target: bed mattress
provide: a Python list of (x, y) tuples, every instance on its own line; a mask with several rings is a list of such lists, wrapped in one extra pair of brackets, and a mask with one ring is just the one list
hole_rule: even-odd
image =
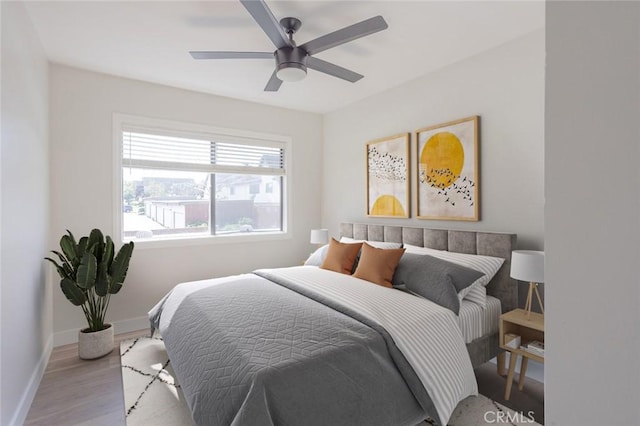
[(485, 309), (475, 303), (466, 300), (462, 300), (458, 320), (465, 343), (470, 343), (474, 340), (484, 336), (493, 334), (498, 332), (499, 328), (499, 317), (501, 313), (501, 303), (499, 299), (491, 296), (487, 296), (487, 305)]

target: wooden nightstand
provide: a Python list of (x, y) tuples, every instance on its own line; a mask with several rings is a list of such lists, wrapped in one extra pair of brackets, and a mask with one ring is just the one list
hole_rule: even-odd
[(544, 315), (532, 312), (527, 320), (527, 312), (523, 309), (516, 309), (501, 315), (499, 324), (500, 336), (500, 347), (510, 353), (510, 360), (505, 393), (505, 399), (509, 401), (515, 367), (518, 355), (522, 356), (522, 361), (520, 375), (518, 383), (518, 389), (522, 390), (528, 362), (529, 358), (544, 363), (544, 357), (519, 348), (515, 349), (505, 345), (504, 335), (510, 333), (516, 334), (521, 337), (521, 347), (534, 340), (544, 342)]

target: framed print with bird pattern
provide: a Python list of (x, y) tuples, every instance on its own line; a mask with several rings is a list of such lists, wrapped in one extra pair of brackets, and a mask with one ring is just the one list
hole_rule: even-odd
[(462, 119), (420, 129), (416, 131), (417, 160), (417, 217), (423, 219), (479, 221), (479, 189), (478, 140), (479, 116), (473, 116)]
[(409, 181), (410, 133), (403, 133), (392, 136), (375, 140), (366, 144), (367, 209), (367, 216), (374, 217), (408, 218), (410, 213), (410, 190)]

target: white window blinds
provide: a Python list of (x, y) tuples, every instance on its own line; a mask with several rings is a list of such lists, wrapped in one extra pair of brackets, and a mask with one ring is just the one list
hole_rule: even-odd
[(163, 135), (153, 132), (145, 132), (130, 130), (123, 130), (123, 166), (150, 169), (165, 169), (214, 173), (231, 173), (273, 175), (285, 175), (284, 146), (278, 142), (234, 140), (226, 136), (214, 137), (210, 140)]

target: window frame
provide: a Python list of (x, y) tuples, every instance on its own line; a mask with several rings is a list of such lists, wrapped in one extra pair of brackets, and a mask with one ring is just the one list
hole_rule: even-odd
[(123, 159), (123, 132), (133, 130), (143, 132), (159, 132), (163, 135), (210, 140), (222, 137), (226, 140), (235, 140), (241, 143), (255, 143), (259, 145), (281, 147), (284, 151), (284, 173), (282, 177), (281, 201), (282, 205), (282, 230), (270, 232), (212, 235), (188, 235), (182, 234), (155, 239), (145, 240), (133, 240), (138, 248), (174, 247), (226, 243), (252, 242), (291, 239), (292, 201), (292, 140), (290, 136), (218, 127), (209, 125), (154, 118), (118, 113), (113, 113), (113, 163), (114, 179), (112, 212), (114, 212), (113, 227), (113, 233), (119, 245), (132, 240), (124, 238), (123, 231), (123, 169), (125, 165)]

